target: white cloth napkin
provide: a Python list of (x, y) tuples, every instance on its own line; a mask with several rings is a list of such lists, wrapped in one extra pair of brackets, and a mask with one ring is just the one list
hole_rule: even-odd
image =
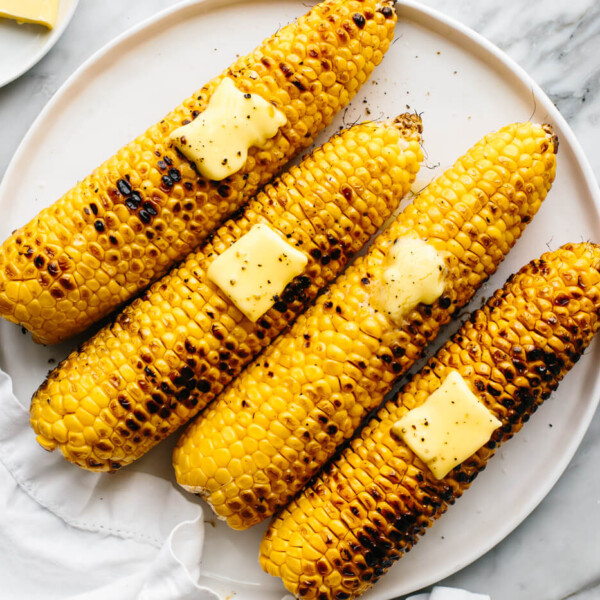
[[(199, 585), (204, 533), (204, 523), (201, 507), (189, 501), (167, 481), (147, 474), (125, 471), (111, 476), (89, 473), (68, 464), (59, 453), (47, 453), (38, 446), (28, 423), (28, 413), (13, 395), (10, 378), (0, 370), (0, 556), (0, 597), (25, 599), (37, 598), (80, 600), (218, 600), (219, 596), (208, 588)], [(152, 497), (154, 501), (140, 505), (140, 499)]]

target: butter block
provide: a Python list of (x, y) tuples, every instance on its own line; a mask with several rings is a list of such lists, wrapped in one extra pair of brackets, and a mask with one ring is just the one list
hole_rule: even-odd
[(420, 406), (410, 411), (392, 426), (392, 434), (402, 439), (421, 460), (426, 463), (436, 479), (442, 479), (454, 468), (473, 454), (489, 441), (494, 430), (503, 425), (477, 398), (458, 371), (452, 371), (437, 390)]
[(0, 0), (0, 17), (8, 18), (16, 21), (20, 23), (30, 23), (39, 24), (51, 29), (55, 26), (58, 13), (59, 0)]
[(213, 180), (220, 181), (240, 170), (246, 162), (249, 148), (253, 146), (262, 147), (287, 121), (286, 116), (263, 98), (256, 94), (244, 93), (236, 88), (234, 81), (230, 78), (224, 78), (215, 90), (205, 111), (190, 123), (179, 128), (171, 133), (170, 138), (181, 152), (196, 165), (197, 169), (203, 176)]
[(396, 323), (401, 323), (405, 316), (420, 303), (431, 304), (441, 296), (445, 288), (445, 280), (446, 270), (444, 258), (434, 247), (415, 235), (407, 235), (396, 240), (389, 250), (382, 276), (374, 292), (373, 303), (376, 308), (388, 315), (390, 319)]
[(275, 297), (283, 292), (288, 283), (303, 272), (308, 262), (307, 256), (284, 240), (280, 235), (264, 224), (257, 224), (222, 254), (213, 261), (207, 272), (208, 278), (213, 281), (248, 319), (255, 322), (271, 308), (275, 301)]

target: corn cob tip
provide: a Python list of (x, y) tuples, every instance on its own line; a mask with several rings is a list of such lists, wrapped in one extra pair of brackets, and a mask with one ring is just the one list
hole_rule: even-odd
[(553, 150), (554, 154), (558, 153), (559, 144), (559, 140), (557, 135), (554, 131), (553, 127), (547, 123), (543, 123), (542, 128), (546, 133), (551, 140), (553, 144)]
[(419, 114), (415, 113), (402, 113), (393, 119), (392, 123), (395, 128), (399, 130), (404, 137), (409, 137), (411, 133), (415, 136), (420, 136), (423, 131), (423, 127), (422, 120)]

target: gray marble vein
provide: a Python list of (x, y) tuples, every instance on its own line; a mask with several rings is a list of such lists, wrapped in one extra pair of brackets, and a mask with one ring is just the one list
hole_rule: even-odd
[[(600, 600), (600, 412), (595, 418), (579, 450), (560, 481), (528, 519), (501, 543), (479, 560), (442, 583), (490, 594), (493, 600)], [(600, 136), (600, 1), (587, 0), (423, 0), (423, 4), (439, 10), (475, 29), (509, 54), (543, 87), (572, 126), (590, 160), (596, 176), (600, 175), (600, 153), (597, 149)], [(96, 50), (121, 32), (159, 10), (175, 4), (175, 0), (83, 0), (68, 30), (51, 53), (28, 74), (0, 90), (0, 177), (4, 172), (12, 155), (29, 126), (51, 96), (77, 67)]]

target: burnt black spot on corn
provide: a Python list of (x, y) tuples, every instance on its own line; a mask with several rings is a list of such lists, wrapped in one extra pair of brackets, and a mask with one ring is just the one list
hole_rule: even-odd
[[(540, 207), (554, 179), (556, 160), (551, 131), (533, 123), (513, 124), (485, 137), (421, 193), (376, 240), (366, 256), (357, 260), (284, 335), (277, 339), (263, 355), (275, 377), (269, 377), (262, 360), (250, 365), (208, 412), (187, 429), (174, 452), (174, 464), (179, 484), (205, 497), (215, 512), (236, 529), (248, 528), (275, 512), (300, 490), (354, 431), (368, 412), (378, 406), (397, 378), (410, 368), (455, 312), (470, 300), (480, 284), (493, 274)], [(415, 234), (445, 256), (448, 272), (443, 294), (433, 305), (418, 304), (399, 325), (374, 308), (371, 301), (382, 275), (386, 258), (396, 239)], [(268, 466), (273, 476), (265, 476), (264, 469)]]
[[(380, 13), (368, 18), (378, 6), (392, 5), (392, 0), (327, 0), (259, 46), (254, 52), (237, 60), (230, 68), (185, 100), (179, 107), (113, 156), (69, 192), (6, 240), (0, 249), (0, 315), (29, 329), (38, 343), (56, 343), (82, 331), (116, 309), (179, 262), (231, 213), (244, 204), (294, 156), (312, 143), (315, 136), (329, 123), (337, 112), (348, 103), (382, 59), (392, 40), (395, 21)], [(287, 123), (261, 148), (253, 147), (243, 168), (221, 183), (199, 177), (194, 166), (171, 146), (168, 135), (206, 109), (210, 97), (224, 77), (232, 77), (240, 90), (260, 95), (287, 115)], [(72, 276), (76, 287), (68, 293), (53, 294), (55, 283), (49, 283), (45, 267), (33, 268), (23, 249), (51, 245), (59, 258), (67, 255), (73, 258), (64, 272)], [(118, 235), (119, 246), (109, 246), (108, 235)], [(368, 20), (363, 28), (356, 25), (357, 14)], [(284, 72), (278, 66), (283, 56), (286, 61)], [(152, 209), (141, 205), (143, 201), (153, 202)]]
[[(129, 306), (115, 320), (65, 360), (36, 393), (31, 404), (31, 422), (40, 444), (49, 451), (59, 447), (68, 459), (87, 469), (110, 470), (113, 461), (126, 466), (205, 407), (241, 369), (289, 324), (343, 268), (353, 254), (361, 248), (397, 207), (401, 197), (409, 191), (422, 157), (420, 146), (420, 120), (413, 115), (404, 115), (393, 121), (361, 124), (337, 136), (258, 194), (235, 220), (229, 220), (215, 232), (211, 240)], [(258, 223), (266, 223), (309, 257), (304, 273), (295, 278), (281, 294), (281, 299), (256, 324), (247, 319), (205, 275), (211, 262)], [(316, 248), (332, 252), (331, 239), (340, 250), (339, 258), (324, 266), (311, 255)], [(354, 189), (350, 202), (340, 191), (343, 185)], [(162, 408), (149, 410), (147, 401), (159, 399)], [(138, 439), (118, 433), (123, 430), (140, 431)]]
[[(322, 597), (331, 600), (343, 593), (353, 599), (368, 589), (389, 567), (415, 544), (428, 527), (454, 503), (483, 469), (498, 447), (513, 436), (558, 385), (600, 328), (600, 245), (584, 243), (567, 245), (526, 266), (489, 300), (401, 391), (397, 398), (386, 403), (349, 446), (314, 482), (274, 519), (261, 544), (260, 561), (265, 571), (282, 578), (288, 590), (309, 600)], [(425, 464), (401, 441), (391, 434), (391, 426), (410, 410), (422, 404), (451, 371), (458, 371), (477, 396), (503, 425), (493, 433), (491, 441), (440, 480), (435, 479)], [(503, 373), (513, 371), (510, 355), (525, 353), (523, 368), (513, 378), (504, 378)], [(350, 573), (351, 567), (364, 558), (368, 566), (363, 571)], [(550, 375), (539, 377), (539, 369), (549, 365), (557, 365)], [(490, 386), (501, 393), (490, 393)], [(570, 333), (575, 325), (577, 335)]]

